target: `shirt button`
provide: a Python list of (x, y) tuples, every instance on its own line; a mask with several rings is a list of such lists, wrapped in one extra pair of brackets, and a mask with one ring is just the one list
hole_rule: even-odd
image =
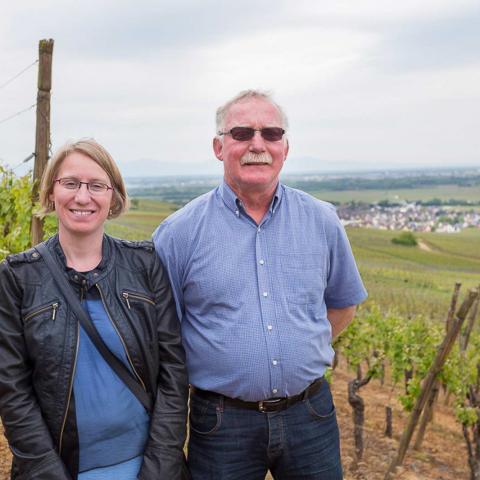
[(239, 216), (239, 210), (236, 210), (235, 212), (236, 216)]
[(276, 366), (278, 362), (276, 361), (278, 360), (273, 360), (272, 363), (275, 367)]
[(259, 233), (261, 232), (261, 228), (259, 227), (257, 230), (258, 234)]
[(263, 297), (267, 297), (268, 296), (268, 292), (263, 292), (262, 296), (263, 294)]
[(272, 393), (275, 394), (279, 391), (275, 388), (273, 390), (272, 388)]
[(265, 263), (263, 259), (262, 259), (259, 261), (260, 265), (264, 265), (264, 263)]
[(268, 325), (267, 328), (270, 332), (273, 328), (273, 326), (272, 325)]

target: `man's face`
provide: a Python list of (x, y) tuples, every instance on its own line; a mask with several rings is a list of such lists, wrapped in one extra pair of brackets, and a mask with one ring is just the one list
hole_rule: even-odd
[[(251, 140), (241, 141), (233, 139), (231, 135), (223, 135), (223, 141), (216, 137), (213, 143), (215, 155), (224, 163), (224, 176), (227, 183), (236, 193), (261, 192), (268, 192), (273, 191), (277, 184), (279, 175), (288, 152), (288, 143), (285, 137), (276, 141), (268, 141), (263, 138), (258, 130)], [(261, 129), (267, 127), (283, 127), (280, 113), (276, 107), (267, 101), (259, 98), (252, 98), (232, 105), (226, 115), (223, 131), (228, 131), (235, 127), (251, 127), (255, 129)]]

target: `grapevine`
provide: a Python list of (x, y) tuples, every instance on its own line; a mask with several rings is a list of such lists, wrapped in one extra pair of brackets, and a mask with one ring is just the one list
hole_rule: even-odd
[[(31, 173), (19, 177), (15, 175), (13, 171), (8, 169), (0, 164), (0, 260), (4, 258), (7, 254), (23, 251), (31, 246), (30, 231), (31, 218), (34, 211), (31, 200), (33, 182)], [(51, 235), (56, 231), (56, 221), (54, 217), (48, 216), (45, 220), (44, 230), (46, 238)]]

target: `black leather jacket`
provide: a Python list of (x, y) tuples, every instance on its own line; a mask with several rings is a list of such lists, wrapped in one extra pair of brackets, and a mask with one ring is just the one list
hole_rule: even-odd
[[(71, 480), (76, 478), (78, 469), (78, 441), (73, 390), (73, 380), (79, 340), (79, 324), (55, 284), (51, 275), (39, 253), (34, 248), (25, 252), (7, 257), (0, 265), (0, 412), (6, 435), (13, 454), (12, 478), (19, 480)], [(129, 242), (105, 236), (103, 243), (103, 260), (96, 269), (84, 276), (66, 267), (58, 236), (47, 240), (47, 246), (57, 257), (65, 272), (65, 277), (81, 296), (82, 288), (97, 288), (110, 318), (121, 336), (132, 368), (154, 400), (150, 429), (139, 479), (176, 480), (187, 478), (183, 457), (187, 408), (188, 383), (178, 321), (167, 275), (150, 242)]]

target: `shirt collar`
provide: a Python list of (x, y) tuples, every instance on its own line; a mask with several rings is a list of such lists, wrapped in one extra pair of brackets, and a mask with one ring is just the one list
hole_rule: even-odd
[[(228, 184), (227, 184), (224, 179), (219, 187), (219, 191), (225, 205), (233, 212), (237, 215), (239, 208), (242, 204), (241, 200), (238, 197)], [(270, 213), (274, 213), (276, 210), (283, 196), (284, 186), (279, 182), (276, 189), (271, 202), (269, 208)]]

